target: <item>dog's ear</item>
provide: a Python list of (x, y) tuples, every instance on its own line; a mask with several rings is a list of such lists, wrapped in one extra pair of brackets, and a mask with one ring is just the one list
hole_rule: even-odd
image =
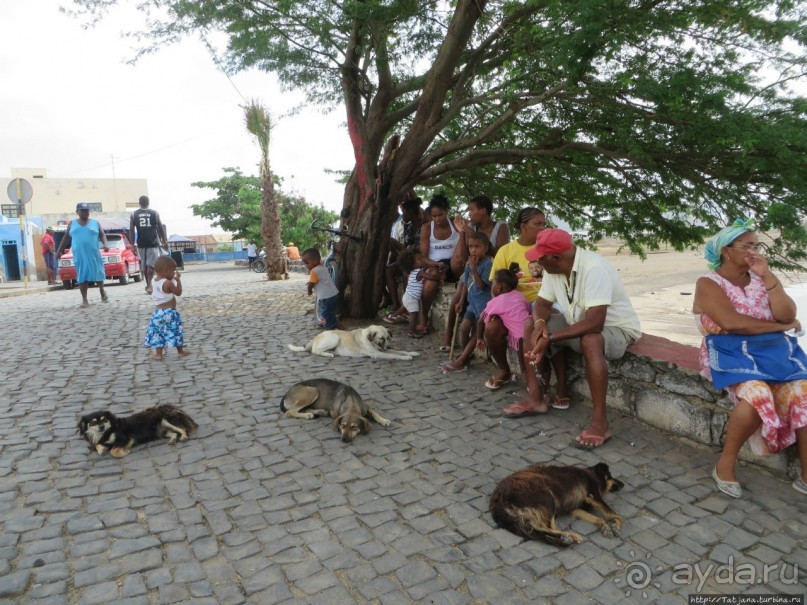
[(105, 412), (103, 416), (106, 420), (107, 419), (112, 427), (117, 427), (119, 423), (119, 421), (116, 415), (111, 412)]
[(341, 415), (333, 419), (333, 426), (338, 432), (339, 430), (339, 426), (341, 422), (344, 415)]
[(78, 431), (80, 435), (84, 435), (86, 433), (87, 427), (87, 421), (85, 417), (81, 417), (83, 418), (80, 418), (77, 426)]
[(593, 467), (596, 477), (605, 491), (615, 492), (624, 487), (624, 483), (611, 475), (609, 467), (606, 463), (599, 463)]
[(371, 429), (371, 425), (369, 421), (365, 418), (364, 417), (360, 417), (361, 429), (361, 434), (365, 434), (368, 433)]

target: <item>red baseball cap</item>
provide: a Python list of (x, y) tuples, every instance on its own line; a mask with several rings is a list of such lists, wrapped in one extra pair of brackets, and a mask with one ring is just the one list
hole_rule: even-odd
[(571, 235), (567, 232), (561, 229), (546, 229), (537, 234), (536, 243), (534, 247), (525, 252), (526, 259), (531, 262), (540, 260), (544, 256), (550, 254), (559, 254), (567, 251), (571, 249), (573, 245), (573, 241)]

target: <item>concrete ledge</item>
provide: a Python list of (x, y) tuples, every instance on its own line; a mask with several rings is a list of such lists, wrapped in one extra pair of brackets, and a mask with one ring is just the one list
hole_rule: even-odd
[[(302, 273), (308, 273), (307, 269), (306, 269), (301, 260), (299, 261), (288, 261), (288, 268), (289, 272)], [(233, 262), (235, 266), (243, 267), (247, 268), (248, 262), (246, 259), (238, 259)]]
[[(699, 349), (645, 333), (628, 351), (622, 359), (609, 362), (609, 383), (606, 406), (664, 431), (720, 450), (724, 441), (726, 425), (733, 404), (723, 392), (716, 392), (711, 383), (700, 376), (698, 359)], [(795, 445), (775, 455), (757, 457), (746, 443), (739, 456), (743, 461), (763, 467), (779, 475), (794, 478), (799, 471), (798, 453)], [(570, 389), (577, 400), (585, 400), (590, 406), (591, 402), (582, 356), (571, 353), (570, 358)], [(444, 288), (433, 306), (432, 325), (442, 328), (446, 323), (449, 304), (455, 288), (449, 286)]]

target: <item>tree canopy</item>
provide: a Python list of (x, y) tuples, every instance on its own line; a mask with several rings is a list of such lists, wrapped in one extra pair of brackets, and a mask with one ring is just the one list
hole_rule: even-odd
[[(344, 106), (355, 163), (343, 204), (371, 238), (363, 244), (352, 244), (362, 274), (386, 247), (372, 243), (393, 223), (397, 203), (416, 186), (440, 186), (457, 196), (484, 193), (509, 208), (532, 203), (577, 227), (585, 225), (595, 235), (619, 236), (635, 251), (667, 242), (678, 248), (700, 243), (704, 235), (743, 215), (756, 217), (764, 229), (779, 233), (772, 250), (782, 262), (807, 259), (805, 230), (801, 227), (807, 205), (807, 100), (796, 92), (807, 76), (807, 10), (800, 0), (457, 0), (453, 2), (426, 0), (152, 0), (139, 2), (152, 18), (141, 37), (145, 53), (185, 35), (212, 34), (208, 39), (223, 40), (222, 61), (232, 71), (253, 68), (275, 73), (284, 86), (303, 90), (312, 103)], [(122, 0), (73, 0), (83, 10), (97, 16)]]
[[(214, 190), (217, 196), (200, 204), (191, 205), (194, 215), (208, 219), (226, 231), (232, 233), (235, 239), (242, 239), (264, 245), (261, 233), (261, 181), (259, 177), (243, 175), (238, 168), (223, 168), (225, 175), (215, 181), (192, 183), (194, 187)], [(327, 234), (310, 231), (310, 225), (315, 220), (319, 220), (321, 224), (332, 225), (339, 219), (338, 215), (320, 206), (316, 206), (307, 202), (300, 195), (286, 194), (276, 188), (281, 221), (281, 241), (286, 244), (294, 242), (301, 250), (313, 246), (325, 252), (328, 239)]]

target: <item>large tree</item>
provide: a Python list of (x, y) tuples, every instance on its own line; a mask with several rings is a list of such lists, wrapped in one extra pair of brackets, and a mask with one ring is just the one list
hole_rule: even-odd
[[(259, 177), (245, 175), (237, 168), (223, 168), (225, 175), (214, 181), (193, 182), (192, 186), (215, 191), (215, 197), (198, 204), (190, 205), (194, 215), (210, 220), (217, 226), (232, 234), (235, 239), (251, 240), (263, 246), (261, 205), (262, 199), (261, 181)], [(313, 246), (325, 252), (330, 236), (318, 231), (311, 231), (310, 226), (315, 221), (324, 226), (331, 226), (339, 219), (338, 215), (325, 209), (322, 205), (318, 206), (309, 203), (299, 195), (283, 193), (279, 178), (274, 178), (274, 190), (280, 215), (281, 239), (284, 243), (295, 243), (301, 250)]]
[[(275, 73), (286, 87), (303, 89), (312, 103), (344, 105), (355, 164), (345, 189), (344, 206), (351, 231), (364, 233), (360, 242), (342, 238), (342, 279), (348, 313), (371, 317), (383, 289), (388, 234), (399, 200), (415, 186), (442, 186), (455, 193), (488, 193), (504, 204), (536, 203), (575, 226), (586, 225), (594, 235), (621, 236), (633, 251), (667, 242), (679, 248), (701, 242), (704, 234), (738, 216), (756, 216), (775, 236), (772, 252), (782, 261), (803, 261), (807, 239), (801, 225), (807, 205), (807, 103), (792, 90), (805, 79), (807, 28), (804, 4), (797, 0), (522, 0), (457, 0), (453, 2), (405, 0), (153, 0), (138, 3), (153, 14), (144, 37), (143, 53), (185, 35), (208, 31), (224, 33), (227, 47), (221, 50), (231, 71), (254, 67)], [(121, 0), (73, 0), (96, 16)]]

